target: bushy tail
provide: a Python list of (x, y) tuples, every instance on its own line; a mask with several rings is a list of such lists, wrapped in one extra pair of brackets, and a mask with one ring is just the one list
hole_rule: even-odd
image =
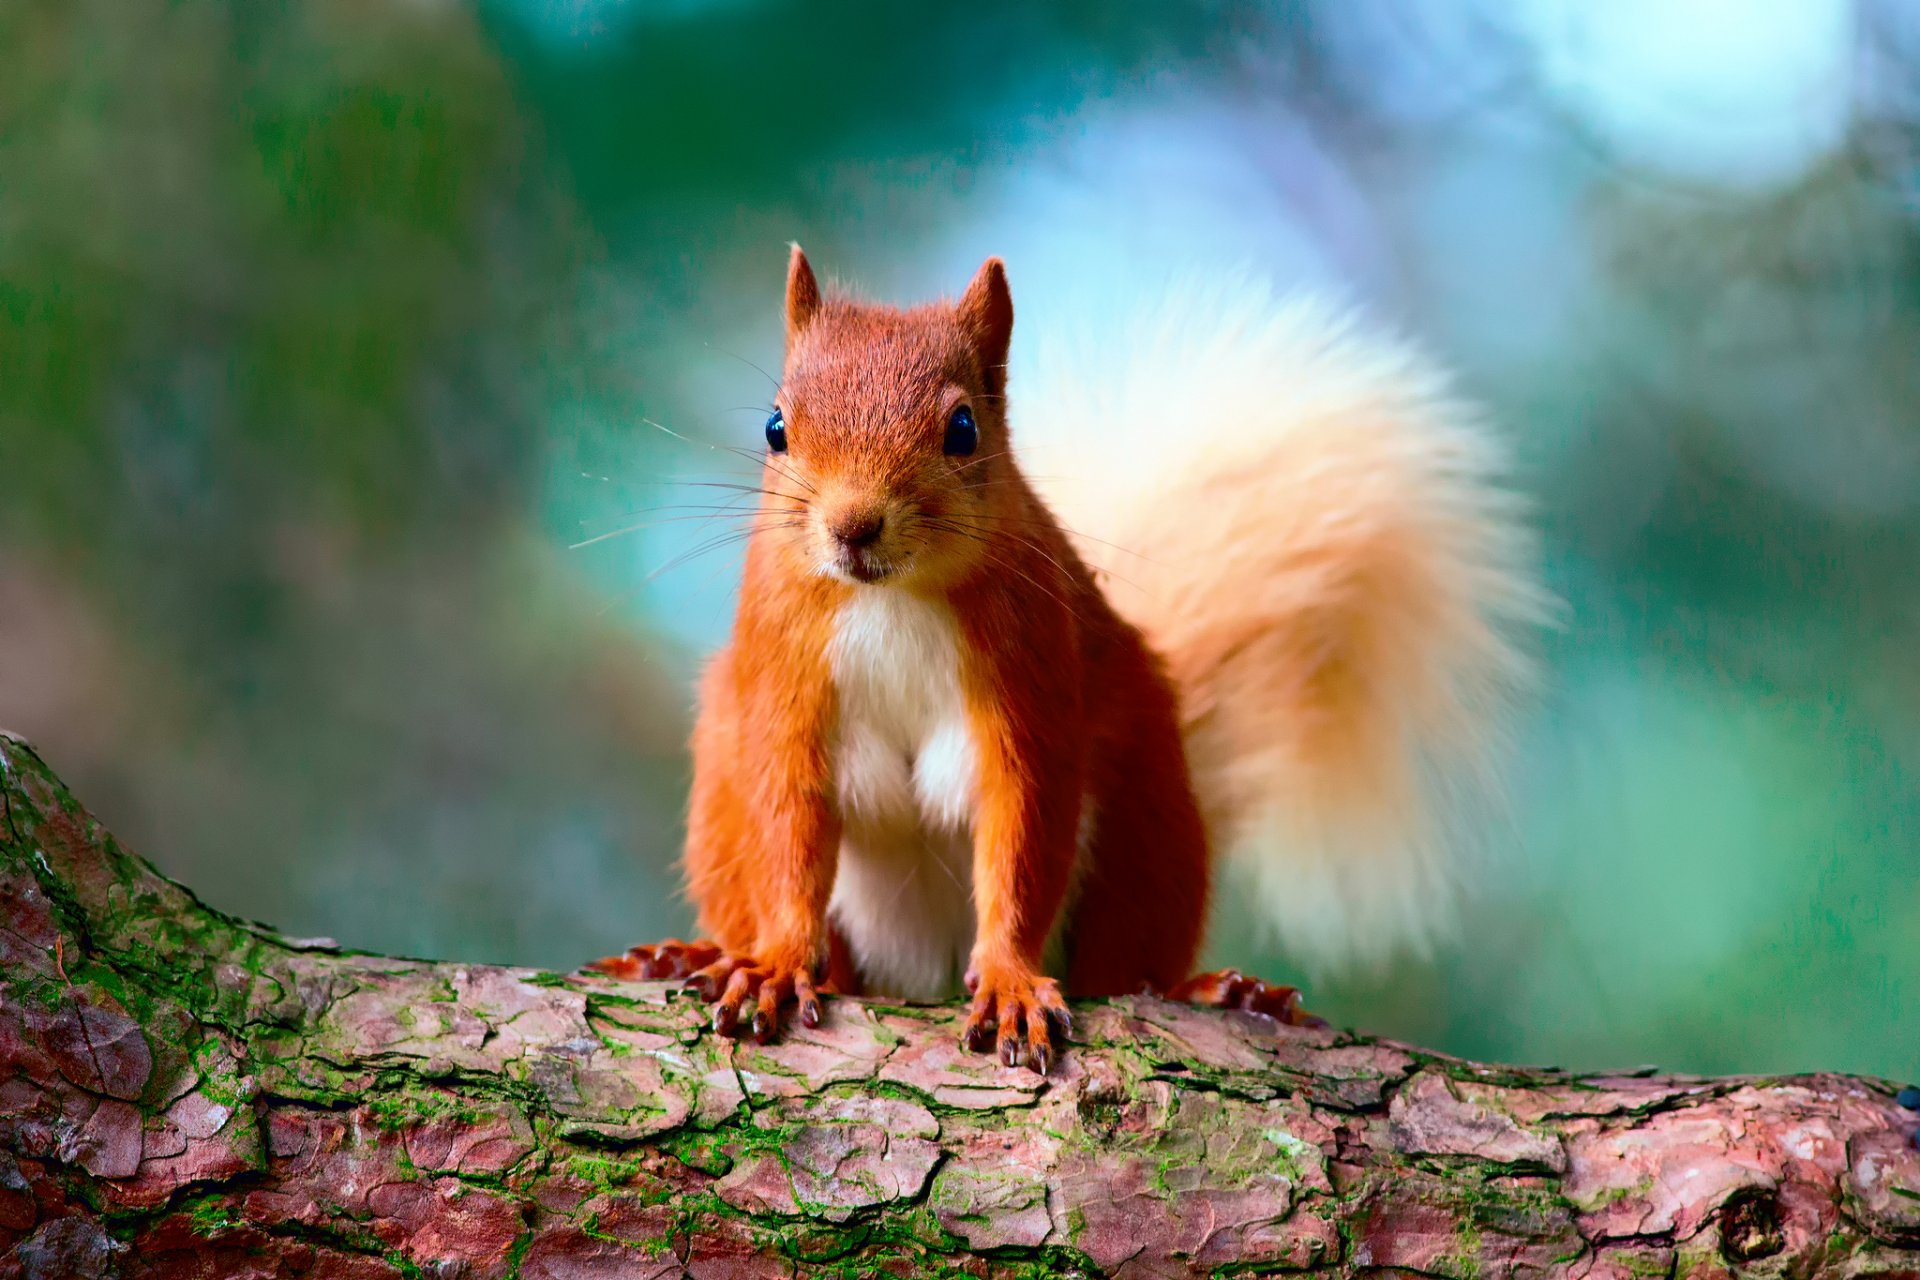
[(1278, 299), (1264, 283), (1247, 276), (1176, 287), (1136, 324), (1074, 350), (1057, 345), (1015, 372), (1014, 415), (1024, 465), (1126, 616), (1166, 659), (1182, 694), (1188, 754), (1201, 803), (1229, 878), (1250, 872), (1262, 916), (1291, 954), (1318, 970), (1376, 964), (1403, 947), (1423, 952), (1449, 929), (1483, 843), (1463, 820), (1487, 818), (1504, 727), (1531, 674), (1526, 637), (1548, 611), (1518, 499), (1500, 487), (1505, 455), (1476, 412), (1453, 397), (1442, 373), (1405, 346), (1357, 331), (1349, 316), (1309, 299)]

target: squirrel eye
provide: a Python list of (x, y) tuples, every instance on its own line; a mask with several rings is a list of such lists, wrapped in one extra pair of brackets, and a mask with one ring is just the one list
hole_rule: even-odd
[(781, 411), (776, 407), (766, 421), (765, 432), (768, 448), (775, 453), (785, 453), (788, 447), (785, 424)]
[(948, 456), (969, 456), (976, 450), (978, 443), (978, 428), (970, 407), (963, 405), (955, 409), (950, 416), (946, 427), (943, 449)]

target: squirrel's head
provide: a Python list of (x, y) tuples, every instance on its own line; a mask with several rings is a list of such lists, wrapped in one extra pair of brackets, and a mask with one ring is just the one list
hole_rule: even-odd
[(1002, 262), (989, 258), (957, 301), (900, 309), (824, 295), (798, 245), (791, 253), (786, 289), (786, 354), (781, 385), (767, 425), (767, 527), (797, 550), (813, 571), (845, 582), (944, 582), (958, 577), (989, 555), (988, 531), (1015, 475), (1004, 414), (1005, 368), (1013, 310)]

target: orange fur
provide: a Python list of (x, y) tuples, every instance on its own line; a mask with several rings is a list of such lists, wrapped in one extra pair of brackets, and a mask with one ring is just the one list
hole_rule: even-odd
[[(769, 455), (759, 525), (752, 534), (732, 644), (714, 659), (702, 686), (686, 869), (703, 931), (768, 975), (821, 969), (835, 945), (827, 917), (840, 836), (834, 793), (835, 691), (826, 656), (838, 613), (859, 592), (908, 592), (944, 603), (958, 624), (961, 692), (978, 762), (971, 887), (978, 920), (969, 973), (976, 989), (975, 1041), (991, 1028), (1007, 1056), (1043, 1061), (1050, 1045), (1048, 1012), (1058, 1004), (1042, 964), (1071, 892), (1080, 904), (1067, 931), (1069, 990), (1083, 995), (1168, 987), (1191, 971), (1205, 913), (1207, 845), (1186, 776), (1172, 687), (1136, 631), (1113, 612), (1074, 549), (1015, 467), (999, 393), (1011, 312), (996, 261), (959, 302), (899, 311), (821, 295), (797, 250), (789, 284), (789, 347), (780, 399), (791, 451)], [(834, 556), (834, 528), (852, 513), (880, 513), (893, 535), (875, 554), (906, 561), (879, 583), (849, 583), (821, 570)], [(973, 408), (982, 438), (972, 457), (947, 458), (940, 448), (947, 417), (962, 400)], [(1083, 804), (1095, 815), (1084, 855), (1079, 845)], [(854, 965), (842, 960), (841, 985), (866, 984)]]
[[(938, 995), (957, 980), (955, 938), (974, 994), (966, 1042), (1045, 1070), (1066, 1012), (1057, 983), (1079, 997), (1177, 988), (1199, 999), (1293, 1012), (1293, 994), (1232, 973), (1189, 982), (1209, 909), (1209, 824), (1233, 838), (1264, 773), (1237, 779), (1235, 760), (1285, 758), (1284, 790), (1261, 804), (1403, 809), (1421, 758), (1402, 741), (1410, 725), (1444, 723), (1472, 742), (1471, 685), (1506, 675), (1498, 613), (1469, 588), (1525, 587), (1487, 547), (1507, 526), (1473, 523), (1479, 491), (1447, 482), (1448, 469), (1471, 469), (1471, 431), (1429, 441), (1391, 395), (1327, 400), (1335, 432), (1285, 434), (1170, 474), (1174, 506), (1153, 503), (1154, 472), (1129, 499), (1141, 532), (1184, 557), (1145, 568), (1152, 589), (1119, 588), (1119, 613), (1070, 538), (1016, 465), (1003, 394), (1012, 310), (1001, 265), (990, 259), (958, 301), (900, 310), (823, 293), (796, 245), (786, 290), (787, 352), (777, 404), (788, 448), (768, 455), (731, 644), (714, 659), (702, 684), (685, 870), (702, 929), (717, 943), (639, 948), (609, 971), (694, 978), (728, 1030), (751, 1001), (756, 1035), (773, 1035), (787, 1001), (817, 1021), (816, 976), (836, 987)], [(961, 407), (978, 422), (978, 449), (949, 456), (942, 441)], [(1285, 369), (1234, 369), (1233, 394), (1251, 396)], [(1181, 693), (1130, 617), (1147, 626), (1181, 681)], [(1285, 512), (1262, 493), (1292, 467)], [(1156, 415), (1165, 398), (1103, 409)], [(1285, 347), (1273, 338), (1244, 357), (1255, 362)]]

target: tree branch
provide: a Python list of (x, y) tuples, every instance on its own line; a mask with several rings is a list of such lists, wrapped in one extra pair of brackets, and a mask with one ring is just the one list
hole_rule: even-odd
[(695, 1004), (660, 985), (358, 954), (220, 915), (118, 846), (25, 744), (0, 736), (0, 1277), (698, 1277), (799, 1276), (1149, 1277), (1383, 1269), (1439, 1276), (1920, 1275), (1920, 1150), (1886, 1083), (1824, 1074), (1776, 1080), (1577, 1075), (1479, 1065), (1389, 1042), (1138, 998), (1083, 1005), (1066, 1062), (1048, 1079), (959, 1051), (956, 1010), (833, 999), (825, 1026), (764, 1049), (715, 1037)]

